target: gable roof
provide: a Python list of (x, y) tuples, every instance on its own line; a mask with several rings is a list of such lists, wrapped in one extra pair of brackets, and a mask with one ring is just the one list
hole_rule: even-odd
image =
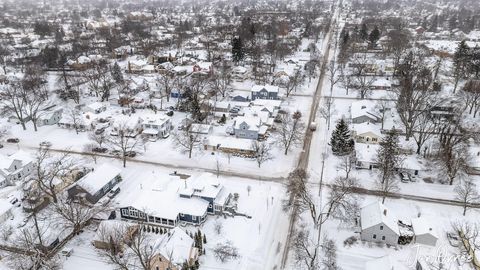
[(428, 234), (438, 239), (438, 236), (436, 231), (432, 226), (429, 221), (425, 218), (419, 217), (421, 218), (416, 218), (411, 220), (412, 224), (413, 232), (414, 230), (415, 235), (423, 235)]
[(383, 224), (389, 228), (399, 236), (398, 220), (392, 212), (386, 207), (381, 203), (377, 201), (366, 206), (361, 209), (361, 229), (364, 230), (379, 224)]
[(366, 100), (359, 100), (361, 101), (356, 101), (351, 103), (350, 111), (351, 113), (351, 117), (352, 119), (357, 118), (362, 116), (366, 116), (374, 120), (378, 120), (380, 117), (377, 113), (377, 112), (374, 108), (374, 104), (372, 101)]
[(96, 193), (101, 189), (108, 183), (118, 175), (120, 174), (121, 170), (111, 165), (107, 164), (103, 164), (98, 166), (95, 170), (89, 173), (76, 182), (76, 186), (77, 185), (92, 195)]
[(278, 93), (279, 89), (279, 87), (278, 86), (268, 85), (256, 85), (252, 87), (251, 91), (254, 92), (259, 92), (263, 90), (267, 91), (268, 92), (274, 92)]
[(155, 241), (154, 245), (154, 250), (156, 250), (164, 257), (170, 260), (174, 264), (178, 265), (182, 265), (185, 261), (189, 261), (192, 256), (194, 251), (193, 247), (194, 241), (186, 232), (179, 228), (175, 227), (167, 233), (162, 235)]

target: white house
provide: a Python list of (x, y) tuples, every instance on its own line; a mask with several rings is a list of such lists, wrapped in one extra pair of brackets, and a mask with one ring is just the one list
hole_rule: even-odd
[(361, 101), (356, 101), (351, 103), (350, 110), (352, 123), (357, 124), (369, 122), (372, 123), (376, 123), (380, 122), (381, 118), (379, 114), (375, 108), (374, 109), (374, 104), (372, 101), (366, 100), (359, 100)]
[(236, 137), (241, 138), (248, 139), (257, 140), (259, 135), (261, 125), (262, 125), (261, 119), (259, 117), (251, 116), (249, 117), (237, 117), (235, 121), (234, 129)]
[(13, 185), (17, 181), (22, 181), (31, 174), (34, 168), (34, 163), (32, 158), (25, 152), (21, 150), (9, 156), (7, 156), (0, 154), (0, 187), (3, 187), (7, 185)]
[(47, 111), (38, 117), (37, 121), (37, 125), (39, 126), (50, 125), (54, 125), (58, 123), (62, 117), (62, 109), (55, 109), (57, 110)]
[(91, 103), (85, 106), (84, 109), (85, 112), (89, 112), (95, 114), (99, 114), (107, 110), (109, 103), (105, 102), (93, 102), (95, 103)]
[(144, 118), (146, 119), (141, 123), (143, 129), (142, 134), (145, 136), (153, 138), (157, 138), (161, 137), (164, 138), (168, 136), (169, 135), (172, 128), (171, 120), (168, 116), (161, 114), (155, 115), (157, 114), (153, 115), (150, 115)]
[(213, 129), (212, 125), (204, 124), (194, 123), (192, 124), (191, 124), (189, 132), (192, 133), (196, 133), (204, 135), (207, 135), (212, 133)]
[(355, 165), (357, 169), (370, 169), (370, 170), (376, 167), (377, 166), (376, 157), (379, 146), (378, 144), (372, 144), (356, 143), (355, 146), (355, 157), (356, 163)]
[(418, 218), (412, 219), (412, 225), (413, 231), (415, 235), (415, 243), (420, 244), (432, 246), (436, 246), (436, 243), (438, 239), (438, 235), (436, 231), (427, 219), (426, 219), (422, 217)]
[(384, 243), (388, 245), (397, 245), (400, 234), (398, 225), (398, 221), (394, 214), (380, 202), (375, 202), (366, 206), (361, 209), (360, 217), (361, 229), (361, 240), (365, 241), (374, 242)]
[(370, 122), (366, 122), (364, 123), (356, 124), (352, 126), (353, 133), (355, 140), (357, 143), (378, 144), (380, 141), (382, 136), (381, 133), (381, 128), (379, 125), (371, 124)]

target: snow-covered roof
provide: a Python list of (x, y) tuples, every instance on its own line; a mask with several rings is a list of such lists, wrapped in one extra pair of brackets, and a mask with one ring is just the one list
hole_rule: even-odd
[(230, 149), (247, 150), (251, 150), (252, 148), (252, 144), (253, 140), (240, 138), (223, 136), (209, 136), (207, 140), (205, 142), (206, 145), (218, 147), (221, 149), (223, 148)]
[(352, 127), (352, 128), (356, 133), (356, 135), (361, 135), (369, 132), (374, 134), (379, 137), (381, 137), (381, 127), (380, 125), (372, 124), (369, 122), (364, 122), (366, 123), (354, 124)]
[(76, 184), (92, 195), (94, 194), (104, 187), (104, 186), (118, 175), (120, 174), (121, 170), (109, 164), (102, 164), (76, 182)]
[(274, 92), (278, 93), (279, 89), (279, 87), (278, 86), (268, 85), (256, 85), (252, 87), (251, 91), (254, 92), (259, 92), (263, 90), (266, 90), (268, 92)]
[(352, 119), (357, 118), (362, 116), (366, 116), (375, 120), (379, 119), (380, 117), (377, 112), (374, 108), (374, 102), (369, 100), (362, 100), (358, 101), (352, 102), (350, 109)]
[(182, 265), (186, 261), (195, 256), (197, 251), (193, 248), (194, 240), (184, 231), (178, 227), (175, 227), (167, 233), (162, 235), (157, 239), (153, 245), (154, 249), (158, 251), (162, 256), (170, 260), (172, 264), (178, 265)]
[(361, 226), (362, 230), (364, 230), (377, 225), (383, 224), (389, 228), (399, 236), (398, 220), (392, 212), (380, 202), (375, 202), (366, 206), (361, 209)]
[(213, 127), (211, 125), (203, 124), (193, 123), (191, 126), (189, 131), (195, 133), (205, 134), (209, 134), (211, 131)]
[(261, 124), (261, 120), (260, 117), (256, 116), (245, 116), (241, 117), (237, 117), (235, 121), (235, 129), (240, 129), (240, 125), (243, 123), (245, 123), (248, 125), (248, 129), (254, 131), (258, 131)]
[(429, 234), (434, 237), (438, 239), (438, 235), (436, 231), (431, 224), (426, 218), (420, 217), (421, 218), (416, 218), (411, 220), (412, 224), (413, 232), (414, 230), (415, 235), (422, 235)]
[(136, 197), (134, 200), (124, 200), (119, 203), (125, 207), (130, 206), (147, 213), (158, 217), (175, 220), (180, 213), (197, 216), (202, 216), (207, 212), (208, 206), (208, 202), (202, 199), (194, 197), (190, 198), (186, 198), (180, 197), (179, 191), (185, 187), (185, 182), (175, 177), (164, 175), (158, 175), (153, 172), (153, 173), (145, 177), (149, 180), (142, 183), (149, 183), (149, 187), (143, 186), (141, 196)]

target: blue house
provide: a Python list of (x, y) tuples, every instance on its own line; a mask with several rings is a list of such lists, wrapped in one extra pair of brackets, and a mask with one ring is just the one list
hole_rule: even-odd
[(235, 121), (234, 130), (235, 136), (238, 138), (257, 140), (261, 125), (261, 119), (258, 117), (253, 116), (249, 117), (237, 117)]
[(207, 174), (194, 179), (180, 180), (177, 177), (169, 179), (154, 179), (148, 183), (152, 183), (152, 187), (147, 189), (142, 189), (142, 194), (133, 201), (124, 203), (120, 210), (120, 215), (122, 219), (141, 221), (150, 225), (171, 228), (183, 223), (194, 225), (199, 225), (205, 222), (208, 214), (218, 214), (222, 212), (231, 196), (225, 190), (218, 182), (209, 183), (209, 179), (214, 179)]
[(251, 91), (252, 101), (256, 99), (262, 99), (275, 100), (279, 99), (278, 92), (279, 92), (279, 88), (278, 86), (266, 85), (256, 85), (252, 87)]

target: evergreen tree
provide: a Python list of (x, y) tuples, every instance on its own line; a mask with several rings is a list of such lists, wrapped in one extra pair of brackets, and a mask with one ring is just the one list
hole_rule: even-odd
[(234, 37), (232, 41), (232, 57), (234, 62), (237, 63), (243, 60), (245, 54), (243, 45), (242, 40), (240, 37)]
[(112, 78), (113, 78), (116, 83), (122, 83), (124, 81), (122, 72), (117, 62), (115, 62), (111, 71)]
[(379, 144), (380, 146), (377, 152), (376, 162), (378, 166), (380, 173), (380, 187), (383, 193), (383, 202), (385, 201), (386, 195), (396, 189), (396, 185), (394, 176), (397, 168), (399, 168), (401, 162), (401, 158), (397, 132), (392, 128), (382, 140)]
[(455, 92), (458, 85), (458, 83), (461, 78), (466, 76), (466, 72), (468, 68), (469, 57), (469, 53), (470, 49), (465, 40), (464, 40), (459, 43), (459, 44), (456, 51), (455, 52), (453, 58), (453, 75), (455, 79), (454, 88), (453, 92)]
[(207, 242), (206, 236), (204, 233), (203, 238), (203, 244), (206, 244)]
[(359, 34), (361, 39), (363, 40), (367, 40), (368, 38), (368, 29), (366, 24), (364, 23), (363, 23)]
[(379, 40), (380, 36), (380, 32), (377, 26), (375, 26), (375, 27), (371, 32), (369, 36), (369, 41), (373, 47), (375, 47), (378, 40)]
[(226, 115), (224, 114), (222, 114), (222, 116), (220, 120), (217, 122), (220, 124), (225, 124), (227, 119), (226, 120)]
[(331, 141), (330, 139), (330, 144), (332, 148), (332, 152), (336, 155), (345, 155), (351, 153), (354, 149), (354, 141), (351, 136), (351, 133), (349, 129), (347, 123), (342, 118), (336, 126), (336, 128), (332, 134)]

